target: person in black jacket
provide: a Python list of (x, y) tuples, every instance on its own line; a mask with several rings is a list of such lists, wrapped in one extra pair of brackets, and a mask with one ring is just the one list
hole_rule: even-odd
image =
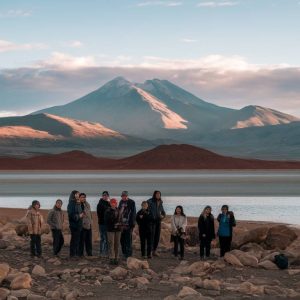
[(215, 234), (214, 217), (211, 213), (211, 209), (212, 210), (210, 206), (206, 206), (203, 211), (199, 217), (198, 222), (199, 237), (200, 243), (200, 258), (203, 259), (204, 257), (204, 251), (206, 258), (210, 257), (211, 241), (215, 238)]
[(82, 220), (84, 213), (82, 210), (80, 201), (79, 196), (80, 193), (75, 190), (71, 192), (67, 209), (69, 221), (69, 225), (71, 233), (70, 250), (70, 257), (78, 257), (79, 255), (79, 250), (80, 236), (82, 228)]
[(219, 223), (219, 227), (218, 232), (220, 247), (220, 255), (222, 258), (225, 254), (225, 253), (230, 251), (231, 250), (231, 246), (233, 231), (233, 227), (235, 227), (236, 223), (234, 215), (232, 211), (229, 211), (229, 209), (228, 205), (223, 205), (221, 209), (222, 213), (218, 216), (217, 220)]
[[(136, 217), (136, 221), (139, 226), (139, 233), (141, 248), (141, 254), (143, 258), (152, 258), (151, 253), (152, 250), (151, 241), (152, 236), (151, 231), (151, 222), (152, 220), (147, 201), (143, 201), (141, 210), (139, 210)], [(147, 257), (145, 251), (146, 247), (146, 242), (147, 244)]]
[(102, 194), (102, 198), (100, 199), (98, 204), (97, 207), (97, 212), (99, 228), (100, 238), (100, 256), (104, 256), (105, 258), (108, 254), (108, 249), (107, 230), (104, 218), (106, 210), (111, 207), (110, 206), (109, 197), (109, 192), (105, 190)]
[(114, 264), (116, 265), (118, 264), (119, 252), (119, 248), (121, 232), (120, 227), (120, 217), (117, 200), (113, 198), (113, 199), (110, 200), (110, 207), (105, 211), (104, 218), (104, 222), (106, 226), (107, 231), (108, 243), (108, 248), (109, 254), (110, 264)]
[(123, 191), (121, 195), (121, 199), (119, 203), (120, 216), (121, 228), (121, 243), (122, 251), (124, 258), (127, 258), (132, 256), (132, 233), (135, 226), (136, 218), (136, 210), (135, 201), (129, 198), (128, 196), (128, 192), (127, 191)]
[(161, 230), (161, 220), (165, 218), (166, 214), (163, 206), (163, 202), (161, 198), (161, 192), (159, 191), (154, 191), (152, 198), (147, 201), (148, 202), (149, 208), (152, 218), (152, 222), (151, 226), (152, 226), (151, 230), (152, 236), (151, 242), (152, 246), (152, 255), (155, 256), (160, 256), (157, 252), (157, 248), (159, 243)]

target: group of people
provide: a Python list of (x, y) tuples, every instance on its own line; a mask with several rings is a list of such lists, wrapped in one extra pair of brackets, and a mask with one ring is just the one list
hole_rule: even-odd
[[(114, 198), (110, 198), (109, 191), (104, 191), (97, 207), (97, 211), (100, 239), (100, 256), (109, 258), (110, 263), (117, 265), (119, 260), (119, 244), (124, 258), (131, 257), (133, 253), (132, 246), (132, 239), (134, 227), (138, 225), (141, 250), (141, 256), (146, 259), (150, 259), (154, 256), (159, 256), (157, 249), (159, 244), (161, 229), (161, 222), (166, 216), (160, 191), (154, 191), (152, 198), (142, 202), (140, 211), (136, 212), (135, 200), (130, 199), (127, 191), (123, 191), (119, 202)], [(71, 236), (69, 253), (71, 258), (93, 255), (92, 238), (92, 227), (93, 223), (91, 207), (87, 200), (86, 194), (73, 190), (70, 195), (67, 211)], [(216, 238), (215, 225), (215, 220), (210, 206), (206, 206), (198, 218), (198, 225), (200, 245), (200, 258), (210, 257), (211, 242)], [(39, 211), (40, 207), (39, 201), (34, 200), (26, 215), (30, 240), (30, 255), (40, 257), (42, 253), (41, 240), (43, 217)], [(184, 259), (184, 250), (186, 237), (187, 219), (182, 206), (177, 206), (174, 213), (171, 217), (171, 240), (174, 244), (173, 254), (180, 259)], [(217, 232), (220, 248), (220, 257), (224, 256), (226, 252), (230, 251), (233, 231), (233, 227), (237, 225), (234, 215), (227, 205), (223, 205), (217, 219), (219, 226)], [(58, 199), (53, 208), (48, 214), (47, 221), (51, 229), (53, 238), (53, 254), (58, 256), (64, 244), (63, 228), (64, 222), (64, 214), (62, 210), (63, 201)]]

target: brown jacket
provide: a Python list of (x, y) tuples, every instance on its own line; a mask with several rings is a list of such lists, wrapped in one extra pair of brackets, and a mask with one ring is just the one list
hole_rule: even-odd
[(62, 210), (57, 208), (55, 205), (53, 209), (49, 211), (48, 215), (47, 222), (49, 225), (51, 229), (58, 230), (63, 230), (64, 216), (64, 214)]
[(43, 220), (43, 218), (39, 211), (38, 211), (33, 208), (31, 208), (28, 212), (26, 216), (29, 234), (41, 235)]

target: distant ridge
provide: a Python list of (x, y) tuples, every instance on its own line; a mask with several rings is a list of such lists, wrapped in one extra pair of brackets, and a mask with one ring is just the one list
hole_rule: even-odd
[(133, 156), (121, 159), (99, 158), (81, 151), (73, 151), (59, 154), (38, 156), (24, 159), (0, 157), (0, 169), (3, 170), (102, 170), (132, 170), (136, 169), (141, 170), (154, 169), (159, 170), (194, 169), (281, 169), (300, 169), (300, 162), (288, 162), (268, 161), (249, 159), (242, 159), (223, 156), (204, 149), (189, 145), (183, 144), (173, 144), (160, 146)]

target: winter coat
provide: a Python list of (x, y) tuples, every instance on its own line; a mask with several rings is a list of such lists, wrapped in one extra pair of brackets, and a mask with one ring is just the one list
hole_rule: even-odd
[(103, 225), (105, 224), (104, 218), (106, 210), (109, 208), (110, 208), (110, 202), (105, 200), (101, 198), (97, 206), (97, 212), (98, 220), (98, 224)]
[(132, 229), (135, 225), (136, 221), (136, 208), (134, 200), (130, 199), (126, 200), (121, 200), (119, 203), (120, 219), (121, 224), (124, 229), (128, 228)]
[[(211, 240), (215, 239), (215, 231), (214, 220), (214, 216), (211, 214), (206, 217), (203, 217), (205, 216), (201, 214), (199, 217), (198, 221), (199, 239), (205, 238), (206, 239), (211, 241)], [(203, 234), (205, 234), (205, 237), (203, 237)]]
[(156, 199), (152, 198), (147, 201), (148, 203), (149, 209), (152, 217), (152, 221), (155, 222), (161, 222), (162, 219), (165, 218), (166, 214), (163, 206), (163, 202), (162, 200), (158, 201)]
[(90, 205), (86, 200), (85, 202), (81, 204), (81, 207), (84, 212), (84, 214), (82, 220), (82, 224), (83, 228), (88, 230), (92, 228), (92, 214)]
[[(236, 222), (233, 212), (229, 211), (227, 213), (227, 217), (229, 220), (229, 224), (230, 236), (232, 236), (233, 228), (234, 227), (236, 226)], [(217, 221), (220, 223), (222, 217), (222, 213), (221, 212), (218, 216)]]
[(187, 222), (187, 217), (185, 216), (179, 215), (172, 215), (171, 218), (171, 229), (172, 235), (177, 235), (181, 233), (185, 233), (186, 232)]
[(75, 198), (73, 198), (70, 196), (68, 205), (67, 209), (69, 221), (69, 227), (74, 229), (78, 229), (78, 230), (82, 229), (82, 218), (80, 218), (80, 214), (84, 211), (82, 211), (81, 202), (77, 203)]
[(105, 211), (104, 218), (104, 222), (106, 226), (107, 230), (107, 232), (117, 232), (121, 230), (120, 227), (120, 217), (119, 210), (118, 208), (114, 209), (110, 207)]
[(42, 231), (43, 218), (39, 211), (38, 211), (32, 207), (27, 213), (26, 218), (28, 227), (28, 231), (30, 235), (32, 234), (37, 235), (41, 235)]
[(54, 206), (52, 210), (49, 211), (48, 215), (47, 222), (49, 225), (51, 229), (62, 230), (63, 228), (64, 219), (64, 215), (63, 211), (55, 206)]
[(152, 217), (149, 210), (148, 209), (146, 210), (142, 209), (140, 210), (139, 210), (136, 217), (136, 221), (139, 226), (139, 229), (142, 231), (147, 232), (151, 232)]

